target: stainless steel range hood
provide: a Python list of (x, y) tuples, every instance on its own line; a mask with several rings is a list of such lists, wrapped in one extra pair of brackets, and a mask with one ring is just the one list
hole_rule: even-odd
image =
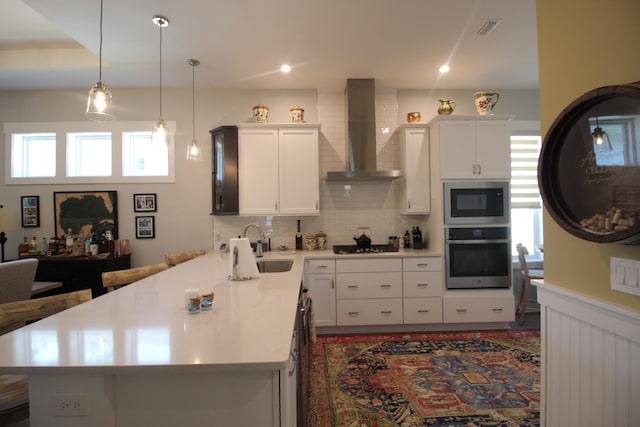
[(358, 181), (391, 180), (403, 176), (403, 171), (397, 170), (377, 170), (375, 106), (375, 84), (374, 79), (348, 79), (345, 93), (346, 97), (347, 121), (347, 154), (348, 162), (346, 171), (331, 171), (327, 173), (327, 181)]

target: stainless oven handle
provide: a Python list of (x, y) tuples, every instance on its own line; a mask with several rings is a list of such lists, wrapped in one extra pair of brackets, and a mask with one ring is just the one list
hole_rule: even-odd
[(445, 244), (476, 244), (497, 243), (508, 243), (511, 242), (507, 239), (493, 239), (471, 240), (451, 240), (447, 239)]

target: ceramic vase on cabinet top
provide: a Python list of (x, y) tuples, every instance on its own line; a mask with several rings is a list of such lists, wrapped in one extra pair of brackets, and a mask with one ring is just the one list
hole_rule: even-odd
[(266, 106), (262, 104), (259, 104), (253, 107), (253, 114), (254, 120), (258, 123), (267, 123), (268, 121), (269, 107)]
[(303, 108), (298, 106), (290, 109), (291, 119), (293, 123), (303, 123), (304, 119), (304, 110)]
[(439, 99), (440, 104), (437, 111), (439, 115), (451, 115), (455, 109), (456, 105), (456, 103), (450, 100), (445, 100)]
[(491, 114), (493, 109), (495, 105), (499, 99), (499, 93), (495, 92), (477, 92), (474, 94), (475, 100), (475, 104), (478, 114), (483, 115), (487, 115)]
[(410, 123), (415, 123), (420, 122), (421, 118), (421, 116), (420, 112), (411, 112), (407, 114), (407, 122)]

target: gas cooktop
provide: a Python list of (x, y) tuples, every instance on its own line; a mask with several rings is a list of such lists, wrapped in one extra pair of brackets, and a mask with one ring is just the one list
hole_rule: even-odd
[(334, 245), (333, 248), (335, 254), (364, 254), (375, 253), (394, 252), (398, 252), (398, 249), (390, 245), (374, 245), (376, 244), (365, 247), (359, 247), (356, 245)]

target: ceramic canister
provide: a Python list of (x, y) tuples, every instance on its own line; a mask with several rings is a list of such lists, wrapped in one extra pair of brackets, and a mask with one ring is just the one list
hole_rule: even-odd
[(266, 106), (262, 104), (259, 104), (253, 107), (253, 114), (254, 120), (258, 123), (267, 123), (268, 121), (269, 107)]
[(293, 123), (303, 123), (304, 119), (304, 110), (303, 108), (298, 106), (290, 109), (291, 119)]

